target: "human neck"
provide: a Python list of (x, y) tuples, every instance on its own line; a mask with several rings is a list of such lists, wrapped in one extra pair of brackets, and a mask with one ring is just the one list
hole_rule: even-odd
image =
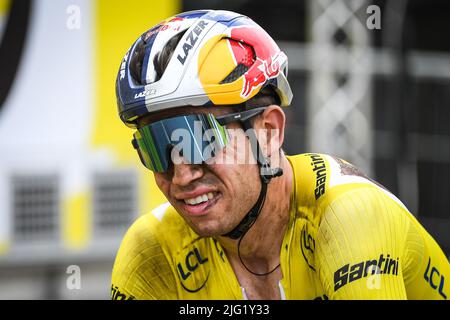
[(289, 219), (290, 197), (292, 189), (292, 169), (287, 159), (283, 155), (281, 164), (284, 174), (280, 177), (273, 179), (268, 185), (266, 198), (264, 206), (254, 224), (243, 237), (240, 244), (238, 254), (238, 245), (239, 239), (235, 240), (223, 236), (219, 237), (219, 242), (225, 250), (229, 259), (239, 260), (239, 255), (245, 262), (248, 267), (252, 267), (255, 272), (261, 273), (269, 271), (279, 263), (280, 250)]

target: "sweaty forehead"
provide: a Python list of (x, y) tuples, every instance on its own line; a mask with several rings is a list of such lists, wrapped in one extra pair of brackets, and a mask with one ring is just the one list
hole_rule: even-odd
[(155, 122), (160, 120), (174, 117), (184, 115), (196, 114), (203, 113), (209, 113), (218, 116), (234, 112), (237, 110), (231, 106), (210, 106), (206, 107), (200, 106), (185, 106), (182, 107), (151, 113), (143, 117), (138, 120), (138, 127), (141, 127), (147, 124)]

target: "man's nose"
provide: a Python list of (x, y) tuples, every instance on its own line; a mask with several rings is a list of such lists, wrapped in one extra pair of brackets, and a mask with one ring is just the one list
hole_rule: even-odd
[(192, 182), (202, 177), (203, 175), (203, 170), (201, 165), (188, 164), (184, 163), (174, 164), (173, 171), (172, 183), (179, 186), (187, 186)]

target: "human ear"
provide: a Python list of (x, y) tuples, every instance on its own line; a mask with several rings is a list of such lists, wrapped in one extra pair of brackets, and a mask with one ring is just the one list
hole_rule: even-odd
[(285, 115), (283, 111), (279, 106), (275, 105), (269, 105), (266, 109), (261, 116), (257, 121), (257, 128), (263, 130), (258, 130), (258, 140), (262, 148), (263, 148), (264, 154), (268, 157), (279, 154), (279, 151), (284, 141)]

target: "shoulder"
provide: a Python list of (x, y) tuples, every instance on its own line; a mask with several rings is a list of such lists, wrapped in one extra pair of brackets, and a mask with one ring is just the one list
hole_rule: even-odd
[[(377, 292), (368, 290), (365, 286), (370, 279), (367, 267), (379, 268), (381, 273), (387, 276), (382, 278), (383, 283), (389, 282), (391, 287), (398, 291), (398, 297), (403, 297), (401, 274), (399, 275), (399, 264), (404, 263), (406, 241), (412, 217), (404, 205), (390, 192), (363, 174), (358, 168), (343, 160), (324, 155), (320, 155), (324, 165), (323, 173), (325, 178), (323, 193), (309, 202), (314, 222), (317, 229), (315, 241), (315, 262), (322, 284), (331, 297), (350, 297), (357, 298), (386, 296), (383, 290)], [(314, 157), (318, 163), (320, 157)], [(345, 285), (351, 282), (355, 285)], [(336, 291), (341, 295), (335, 295)]]
[(383, 186), (367, 176), (361, 169), (342, 159), (325, 154), (309, 153), (288, 157), (293, 168), (297, 202), (298, 208), (307, 208), (311, 218), (318, 229), (323, 224), (344, 225), (368, 226), (371, 221), (370, 228), (377, 228), (380, 224), (413, 218), (407, 208), (399, 199)]
[(342, 159), (325, 154), (315, 153), (308, 153), (287, 157), (293, 170), (294, 178), (295, 200), (298, 208), (307, 208), (306, 211), (313, 215), (306, 217), (318, 224), (322, 218), (324, 211), (333, 203), (341, 203), (350, 201), (354, 198), (366, 202), (377, 204), (379, 205), (381, 200), (394, 204), (406, 212), (408, 211), (401, 201), (385, 188), (381, 185), (364, 174), (362, 170), (348, 162)]
[[(338, 178), (351, 171), (347, 169), (351, 165), (342, 160), (325, 154), (315, 153), (306, 153), (287, 157), (293, 170), (295, 185), (297, 193), (297, 199), (305, 204), (316, 205), (318, 201), (322, 200), (330, 194), (328, 191), (334, 186), (339, 179)], [(353, 167), (352, 173), (359, 173), (360, 171)]]
[(156, 245), (160, 247), (169, 254), (176, 251), (180, 248), (184, 247), (186, 243), (188, 243), (199, 237), (187, 224), (169, 202), (165, 202), (137, 219), (128, 230), (121, 244), (126, 246), (129, 242), (135, 246), (139, 246), (143, 244)]
[[(321, 211), (321, 217), (317, 232), (316, 243), (315, 261), (322, 283), (330, 297), (336, 297), (358, 299), (377, 298), (404, 298), (405, 294), (401, 266), (407, 261), (407, 238), (411, 223), (410, 213), (398, 203), (382, 189), (376, 186), (362, 185), (355, 187), (348, 185), (345, 189), (335, 193)], [(382, 286), (382, 290), (371, 290), (374, 279)], [(377, 278), (370, 277), (374, 273), (384, 275)]]
[(184, 242), (196, 236), (192, 231), (169, 203), (164, 203), (150, 212), (138, 218), (127, 231), (122, 241), (115, 260), (112, 277), (112, 296), (118, 292), (125, 296), (146, 299), (154, 299), (174, 298), (175, 278), (172, 257), (182, 247)]
[[(177, 245), (183, 246), (182, 245), (181, 239), (190, 239), (197, 236), (179, 215), (169, 202), (166, 202), (138, 218), (130, 227), (126, 233), (122, 241), (121, 250), (123, 246), (128, 251), (143, 245), (150, 246), (158, 246), (169, 253), (172, 251), (176, 250)], [(174, 235), (181, 240), (178, 242), (174, 240)]]

